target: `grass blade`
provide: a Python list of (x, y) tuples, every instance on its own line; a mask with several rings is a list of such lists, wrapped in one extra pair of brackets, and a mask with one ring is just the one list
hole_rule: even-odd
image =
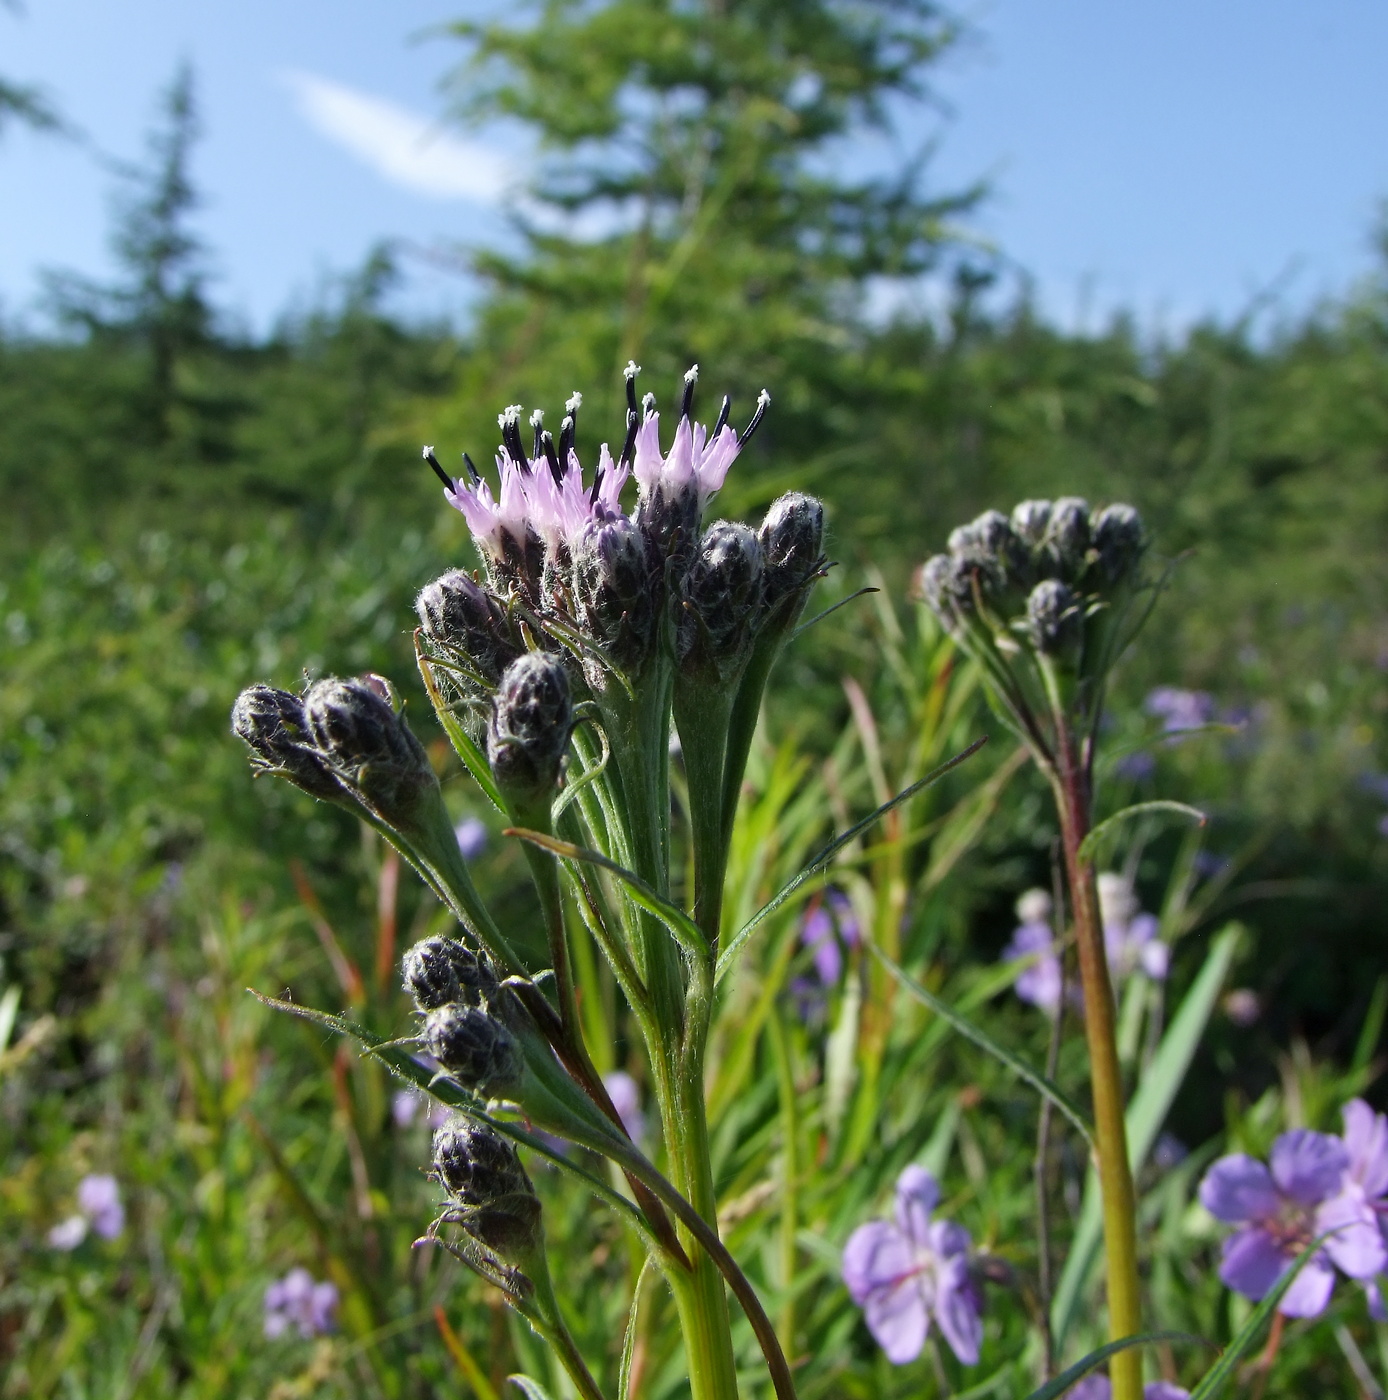
[(955, 1028), (957, 1032), (999, 1061), (1050, 1101), (1066, 1116), (1092, 1147), (1092, 1130), (1080, 1108), (1054, 1083), (1019, 1057), (996, 1042), (973, 1022), (912, 978), (872, 940), (864, 936), (864, 944), (908, 994), (928, 1007)]
[(1027, 1396), (1025, 1400), (1057, 1400), (1073, 1387), (1076, 1383), (1095, 1370), (1112, 1356), (1129, 1348), (1167, 1341), (1183, 1341), (1200, 1343), (1201, 1339), (1183, 1333), (1168, 1331), (1157, 1331), (1118, 1339), (1090, 1353), (1050, 1381)]
[(736, 957), (755, 929), (780, 907), (801, 887), (827, 866), (837, 852), (886, 814), (935, 782), (977, 752), (988, 740), (984, 736), (915, 783), (904, 789), (824, 847), (814, 859), (751, 917), (726, 944), (718, 959), (715, 980), (720, 981), (731, 968)]
[(1081, 862), (1089, 862), (1122, 824), (1141, 816), (1158, 812), (1169, 812), (1192, 818), (1200, 827), (1207, 823), (1207, 815), (1191, 805), (1168, 799), (1157, 799), (1130, 805), (1094, 826), (1081, 844), (1078, 855)]

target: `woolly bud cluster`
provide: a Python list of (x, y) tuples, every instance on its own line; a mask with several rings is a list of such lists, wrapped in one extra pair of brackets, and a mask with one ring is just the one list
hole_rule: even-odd
[(403, 957), (402, 966), (405, 987), (423, 1014), (456, 1002), (478, 1007), (497, 994), (500, 983), (488, 960), (452, 938), (436, 935), (412, 946)]
[(1073, 655), (1081, 643), (1085, 619), (1098, 606), (1109, 604), (1136, 584), (1147, 542), (1139, 514), (1130, 506), (1116, 503), (1093, 512), (1085, 500), (1069, 496), (1052, 501), (1033, 500), (1020, 503), (1009, 517), (992, 510), (950, 533), (947, 553), (933, 557), (923, 567), (918, 579), (922, 597), (953, 631), (982, 614), (996, 626), (1022, 616), (1021, 631), (1041, 653), (1056, 656)]
[(524, 1262), (541, 1243), (541, 1209), (539, 1200), (513, 1146), (494, 1129), (478, 1123), (458, 1122), (443, 1126), (434, 1136), (431, 1177), (443, 1187), (455, 1209), (447, 1216), (502, 1260)]
[(314, 797), (339, 802), (355, 797), (392, 822), (407, 823), (421, 795), (438, 787), (426, 753), (397, 711), (389, 683), (374, 675), (356, 679), (327, 678), (311, 685), (302, 698), (264, 685), (251, 686), (238, 697), (232, 712), (232, 730), (251, 748), (260, 767), (281, 774)]
[(430, 1052), (443, 1068), (462, 1086), (487, 1097), (502, 1097), (518, 1089), (523, 1079), (524, 1067), (519, 1044), (505, 1024), (480, 1006), (467, 1005), (454, 1002), (442, 1005), (426, 1014), (425, 1039)]
[(462, 570), (452, 570), (427, 585), (417, 597), (416, 608), (425, 635), (437, 646), (451, 654), (451, 659), (465, 661), (483, 686), (495, 686), (507, 666), (523, 652), (523, 644), (506, 609), (472, 577)]

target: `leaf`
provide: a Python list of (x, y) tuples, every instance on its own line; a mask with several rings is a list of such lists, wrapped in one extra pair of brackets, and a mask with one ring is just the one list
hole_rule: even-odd
[(508, 827), (502, 834), (517, 837), (563, 858), (595, 865), (608, 870), (626, 885), (634, 901), (664, 923), (687, 950), (696, 956), (707, 957), (709, 949), (702, 932), (688, 914), (656, 892), (638, 876), (599, 852), (526, 828)]
[(624, 1338), (620, 1363), (617, 1393), (621, 1400), (626, 1400), (630, 1393), (630, 1377), (637, 1339), (638, 1313), (644, 1285), (652, 1269), (652, 1261), (649, 1255), (643, 1263), (636, 1280)]
[(442, 1305), (435, 1304), (433, 1313), (437, 1329), (446, 1348), (466, 1381), (476, 1393), (477, 1400), (498, 1400), (497, 1393), (490, 1381), (448, 1321)]
[(718, 959), (715, 980), (720, 981), (731, 968), (736, 957), (755, 929), (788, 900), (792, 895), (830, 862), (835, 854), (883, 816), (935, 782), (977, 752), (988, 741), (984, 736), (915, 783), (904, 789), (832, 841), (798, 874), (794, 877), (749, 919), (726, 944)]
[(811, 628), (835, 612), (861, 597), (880, 592), (879, 587), (869, 585), (860, 588), (801, 624), (792, 631), (787, 639), (787, 644), (794, 641)]
[(1113, 1355), (1131, 1348), (1166, 1341), (1183, 1341), (1204, 1344), (1201, 1339), (1188, 1334), (1169, 1331), (1157, 1331), (1118, 1339), (1088, 1354), (1059, 1375), (1027, 1396), (1025, 1400), (1057, 1400), (1079, 1381), (1095, 1370)]
[(497, 810), (504, 815), (509, 815), (494, 781), (485, 755), (447, 705), (434, 679), (429, 660), (422, 649), (419, 628), (415, 633), (415, 649), (418, 668), (437, 717), (459, 757)]
[[(1126, 1110), (1125, 1121), (1130, 1162), (1134, 1173), (1143, 1164), (1186, 1074), (1231, 965), (1241, 936), (1241, 926), (1230, 924), (1216, 936), (1206, 961), (1163, 1037), (1160, 1046)], [(1102, 1227), (1102, 1208), (1097, 1181), (1091, 1168), (1086, 1186), (1081, 1214), (1052, 1305), (1052, 1328), (1058, 1345), (1063, 1344), (1098, 1249)]]
[(1119, 826), (1139, 816), (1159, 811), (1175, 813), (1192, 818), (1200, 827), (1207, 823), (1207, 815), (1193, 806), (1169, 799), (1157, 799), (1130, 805), (1111, 816), (1091, 829), (1079, 848), (1078, 859), (1082, 862), (1089, 862)]
[(1278, 1281), (1270, 1293), (1258, 1304), (1236, 1336), (1231, 1340), (1214, 1365), (1191, 1393), (1190, 1400), (1215, 1400), (1233, 1377), (1238, 1363), (1252, 1347), (1280, 1301), (1304, 1266), (1317, 1251), (1328, 1236), (1328, 1232), (1308, 1245)]
[(508, 1380), (522, 1390), (528, 1400), (552, 1400), (550, 1394), (541, 1384), (530, 1377), (520, 1373), (509, 1375)]
[(1054, 1083), (1019, 1057), (996, 1042), (974, 1023), (912, 978), (871, 939), (863, 936), (864, 944), (908, 994), (925, 1005), (950, 1024), (962, 1035), (1008, 1068), (1052, 1102), (1071, 1122), (1093, 1147), (1092, 1131), (1080, 1108)]

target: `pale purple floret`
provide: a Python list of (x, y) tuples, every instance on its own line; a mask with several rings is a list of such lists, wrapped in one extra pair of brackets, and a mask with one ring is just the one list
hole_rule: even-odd
[(123, 1232), (125, 1216), (117, 1182), (114, 1176), (107, 1174), (89, 1174), (80, 1181), (77, 1190), (77, 1205), (80, 1212), (90, 1223), (92, 1230), (100, 1237), (109, 1240), (117, 1238)]
[(1026, 965), (1019, 973), (1013, 987), (1020, 998), (1054, 1016), (1060, 1008), (1062, 993), (1062, 969), (1054, 932), (1049, 921), (1052, 907), (1051, 896), (1043, 889), (1031, 889), (1017, 900), (1016, 913), (1020, 923), (1002, 954), (1004, 961), (1026, 961)]
[(933, 1320), (960, 1361), (972, 1365), (978, 1362), (982, 1333), (982, 1297), (969, 1265), (970, 1235), (955, 1223), (929, 1220), (940, 1196), (935, 1177), (921, 1166), (908, 1166), (897, 1179), (894, 1220), (874, 1220), (856, 1229), (845, 1245), (842, 1262), (844, 1280), (854, 1301), (863, 1309), (868, 1327), (892, 1364), (903, 1364), (920, 1356)]
[(623, 1125), (632, 1141), (639, 1144), (644, 1141), (647, 1130), (647, 1120), (641, 1105), (640, 1089), (633, 1077), (625, 1071), (615, 1070), (603, 1076), (603, 1083)]
[(1244, 1154), (1233, 1154), (1215, 1161), (1200, 1184), (1199, 1197), (1206, 1209), (1219, 1220), (1241, 1227), (1224, 1242), (1219, 1277), (1229, 1288), (1255, 1301), (1264, 1298), (1304, 1249), (1327, 1230), (1336, 1231), (1298, 1274), (1279, 1304), (1279, 1312), (1292, 1317), (1317, 1317), (1328, 1304), (1335, 1280), (1334, 1265), (1352, 1278), (1367, 1279), (1382, 1269), (1386, 1256), (1375, 1216), (1362, 1200), (1353, 1203), (1343, 1192), (1351, 1157), (1342, 1139), (1305, 1129), (1282, 1134), (1273, 1144), (1268, 1165)]
[(1163, 730), (1166, 734), (1177, 734), (1210, 724), (1214, 720), (1216, 706), (1213, 696), (1206, 692), (1164, 686), (1153, 689), (1145, 698), (1144, 707), (1148, 714), (1161, 721)]
[(460, 852), (465, 859), (470, 860), (477, 858), (484, 852), (488, 843), (489, 834), (485, 823), (475, 817), (469, 817), (458, 823), (454, 829)]
[(1159, 938), (1160, 926), (1155, 916), (1141, 911), (1138, 900), (1129, 882), (1121, 875), (1111, 872), (1099, 874), (1097, 883), (1106, 952), (1112, 978), (1119, 985), (1138, 970), (1154, 980), (1165, 980), (1169, 971), (1170, 947)]
[(705, 425), (691, 423), (687, 417), (679, 420), (669, 454), (662, 457), (659, 438), (659, 413), (651, 412), (645, 418), (636, 435), (633, 469), (643, 501), (660, 494), (673, 498), (691, 484), (697, 489), (699, 512), (703, 511), (710, 497), (722, 487), (728, 471), (740, 450), (739, 434), (726, 423), (710, 441)]
[(302, 1338), (307, 1338), (333, 1331), (339, 1298), (337, 1287), (330, 1282), (316, 1282), (306, 1269), (296, 1266), (283, 1278), (269, 1285), (264, 1296), (264, 1336), (273, 1339), (282, 1336), (292, 1325)]
[[(1066, 1393), (1066, 1400), (1111, 1400), (1112, 1388), (1108, 1375), (1095, 1372), (1085, 1377)], [(1143, 1400), (1189, 1400), (1189, 1391), (1171, 1382), (1158, 1380), (1145, 1384), (1143, 1391)]]
[(52, 1228), (47, 1237), (50, 1247), (66, 1252), (77, 1248), (91, 1231), (105, 1240), (115, 1240), (124, 1231), (125, 1215), (116, 1178), (108, 1174), (89, 1174), (79, 1182), (76, 1194), (77, 1212)]
[(856, 948), (860, 939), (860, 926), (847, 895), (836, 889), (828, 889), (823, 901), (815, 906), (806, 917), (801, 929), (801, 941), (811, 954), (819, 980), (826, 988), (836, 985), (843, 973), (843, 948)]

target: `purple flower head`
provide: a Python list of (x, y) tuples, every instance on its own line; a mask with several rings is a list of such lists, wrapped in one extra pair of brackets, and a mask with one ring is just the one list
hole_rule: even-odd
[(940, 1197), (935, 1178), (922, 1167), (909, 1165), (897, 1179), (894, 1220), (874, 1220), (857, 1228), (845, 1244), (842, 1261), (844, 1280), (854, 1301), (863, 1308), (868, 1327), (892, 1364), (905, 1364), (920, 1355), (933, 1320), (960, 1361), (971, 1366), (978, 1361), (982, 1332), (982, 1296), (969, 1268), (970, 1234), (957, 1224), (929, 1219)]
[(1214, 698), (1207, 692), (1164, 686), (1151, 690), (1143, 703), (1148, 714), (1162, 722), (1163, 731), (1169, 735), (1200, 728), (1212, 722), (1216, 709)]
[(280, 1337), (293, 1325), (301, 1337), (307, 1338), (333, 1331), (339, 1297), (337, 1288), (330, 1282), (316, 1282), (306, 1269), (297, 1267), (267, 1287), (264, 1297), (264, 1335), (271, 1340)]
[(661, 456), (659, 435), (659, 413), (651, 411), (645, 417), (636, 435), (634, 469), (642, 502), (660, 495), (675, 497), (691, 486), (697, 491), (698, 511), (702, 513), (710, 497), (720, 489), (742, 446), (737, 431), (725, 423), (710, 436), (704, 425), (693, 423), (686, 414), (679, 419), (669, 454)]
[(1199, 1200), (1216, 1219), (1241, 1227), (1224, 1242), (1220, 1278), (1229, 1288), (1255, 1301), (1263, 1299), (1309, 1243), (1327, 1230), (1336, 1231), (1302, 1269), (1279, 1304), (1279, 1312), (1291, 1317), (1313, 1317), (1325, 1310), (1334, 1284), (1334, 1265), (1353, 1278), (1367, 1278), (1381, 1270), (1386, 1259), (1374, 1213), (1361, 1201), (1348, 1203), (1343, 1189), (1352, 1160), (1343, 1140), (1304, 1129), (1282, 1134), (1273, 1144), (1268, 1166), (1242, 1153), (1222, 1157), (1210, 1167), (1199, 1187)]
[[(1085, 1377), (1067, 1392), (1067, 1400), (1110, 1400), (1112, 1392), (1110, 1379), (1104, 1373), (1094, 1372)], [(1160, 1380), (1146, 1383), (1143, 1392), (1143, 1400), (1189, 1400), (1189, 1391), (1173, 1383)]]
[(1001, 954), (1004, 961), (1027, 961), (1027, 965), (1019, 972), (1014, 985), (1018, 997), (1053, 1016), (1059, 1012), (1062, 993), (1062, 971), (1053, 931), (1048, 923), (1023, 923), (1015, 929), (1012, 938)]
[(89, 1174), (80, 1181), (77, 1190), (77, 1204), (79, 1212), (88, 1220), (93, 1231), (103, 1239), (112, 1240), (122, 1233), (124, 1226), (124, 1211), (115, 1177), (108, 1174)]
[(1170, 947), (1159, 938), (1160, 924), (1154, 916), (1140, 911), (1137, 898), (1127, 880), (1120, 875), (1106, 871), (1098, 876), (1098, 896), (1103, 923), (1106, 953), (1114, 981), (1120, 984), (1135, 972), (1140, 971), (1154, 980), (1165, 980), (1169, 970)]
[(458, 823), (454, 829), (460, 852), (466, 861), (475, 859), (484, 852), (488, 843), (489, 834), (485, 823), (475, 817), (469, 817)]
[(648, 1124), (642, 1106), (639, 1086), (631, 1075), (621, 1070), (614, 1070), (603, 1076), (603, 1083), (630, 1138), (637, 1144), (641, 1144), (646, 1136)]

